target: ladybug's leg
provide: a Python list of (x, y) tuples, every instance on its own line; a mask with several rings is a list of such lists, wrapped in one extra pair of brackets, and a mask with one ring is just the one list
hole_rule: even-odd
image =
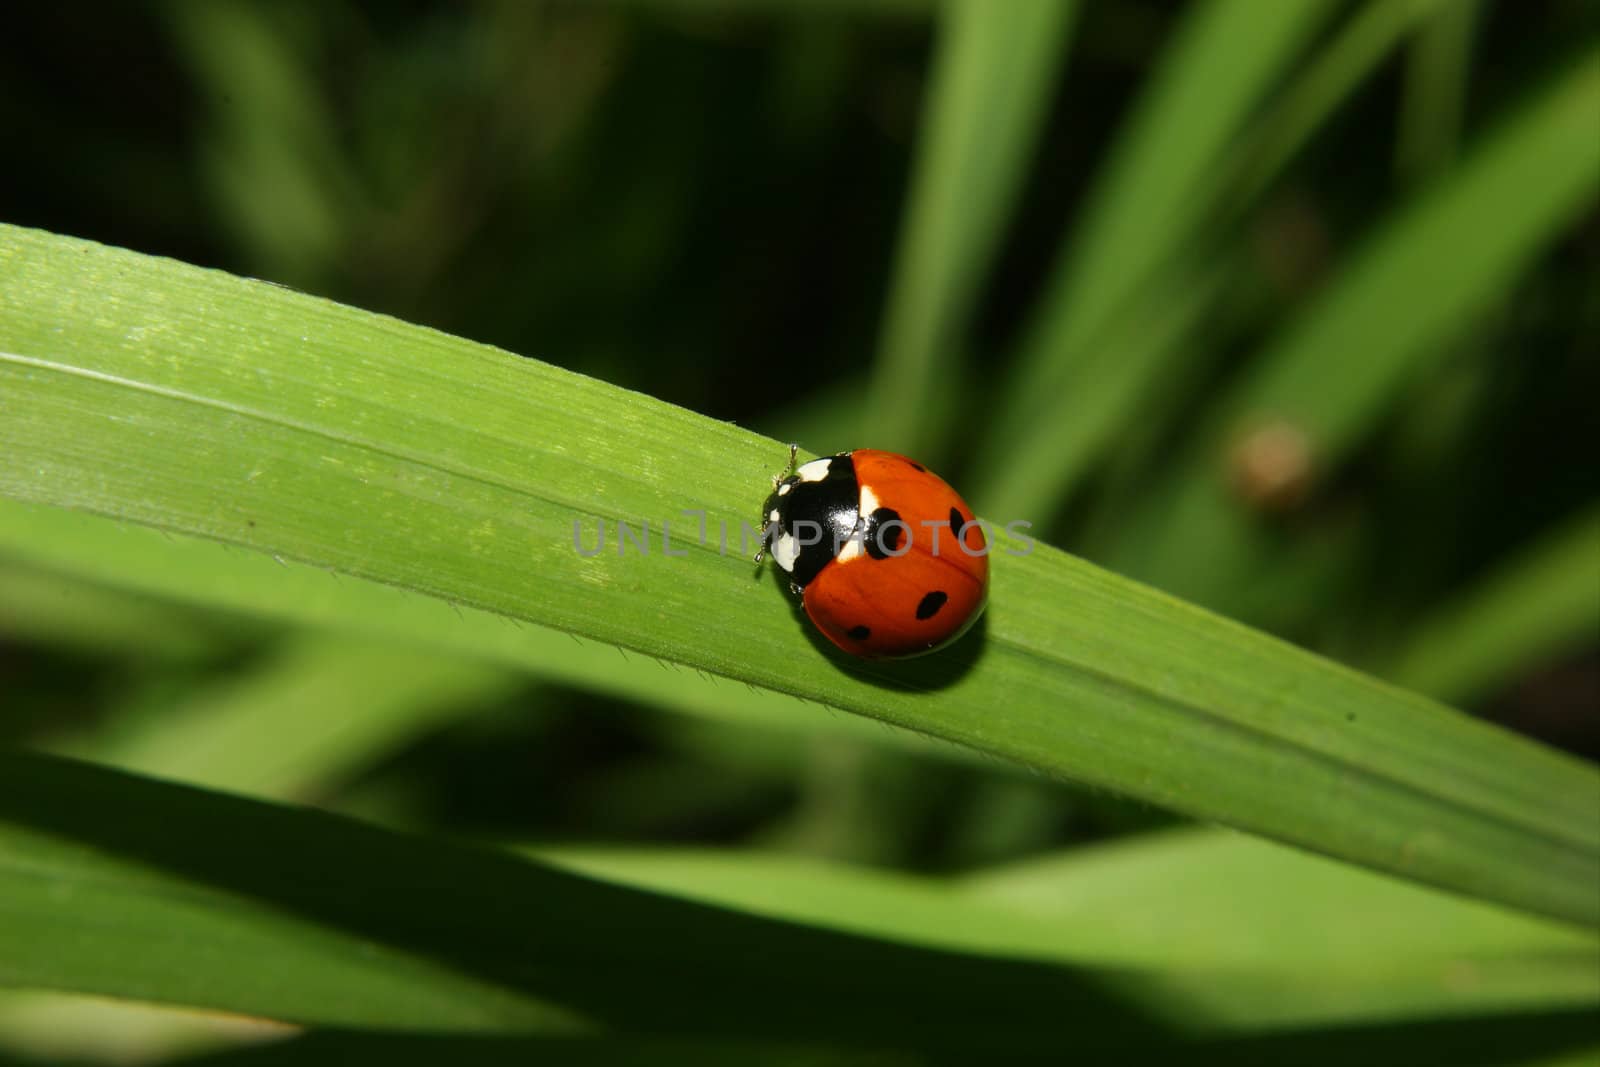
[(785, 469), (782, 473), (772, 476), (772, 488), (775, 490), (783, 480), (793, 473), (795, 467), (795, 463), (798, 447), (796, 443), (790, 443), (788, 461)]
[[(768, 515), (764, 513), (762, 517), (762, 532), (761, 545), (754, 557), (754, 563), (759, 566), (764, 559), (772, 537), (771, 523)], [(789, 457), (785, 470), (781, 473), (772, 477), (772, 487), (775, 492), (779, 486), (794, 470), (798, 447), (796, 443), (789, 443)]]

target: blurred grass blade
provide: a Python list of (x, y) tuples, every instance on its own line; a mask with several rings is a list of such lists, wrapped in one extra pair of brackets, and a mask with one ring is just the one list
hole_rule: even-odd
[(397, 645), (334, 640), (318, 634), (294, 639), (248, 671), (208, 687), (200, 686), (164, 714), (123, 723), (89, 736), (69, 737), (44, 745), (51, 751), (167, 779), (267, 797), (309, 799), (390, 753), (408, 739), (513, 691), (518, 676), (480, 664)]
[(225, 1), (216, 3), (163, 5), (178, 54), (192, 67), (203, 100), (215, 102), (202, 158), (218, 214), (268, 277), (317, 277), (338, 254), (364, 206), (341, 149), (341, 133), (320, 90), (310, 57), (326, 42), (309, 45), (305, 37), (318, 31), (319, 19), (302, 19), (291, 28), (271, 7)]
[(1457, 0), (1443, 6), (1414, 42), (1406, 75), (1397, 147), (1396, 170), (1409, 184), (1419, 184), (1441, 172), (1454, 155), (1462, 126), (1474, 33), (1479, 22), (1480, 0)]
[(1600, 109), (1600, 50), (1593, 50), (1492, 130), (1469, 159), (1406, 206), (1349, 262), (1315, 302), (1263, 352), (1257, 368), (1225, 402), (1210, 439), (1151, 496), (1139, 525), (1128, 532), (1110, 564), (1181, 595), (1226, 608), (1271, 535), (1236, 496), (1225, 466), (1256, 432), (1295, 442), (1297, 480), (1309, 480), (1332, 468), (1400, 402), (1414, 382), (1471, 324), (1473, 315), (1594, 202), (1600, 174), (1600, 138), (1593, 136), (1595, 116)]
[[(1209, 1040), (1172, 1037), (1156, 1032), (1107, 1038), (1091, 1025), (1078, 1032), (1064, 1062), (1129, 1063), (1181, 1063), (1189, 1067), (1348, 1067), (1352, 1064), (1469, 1067), (1591, 1067), (1599, 1050), (1588, 1013), (1569, 1010), (1410, 1021), (1400, 1026), (1338, 1027)], [(697, 1067), (907, 1067), (962, 1059), (948, 1055), (812, 1046), (807, 1039), (767, 1044), (721, 1040), (613, 1036), (546, 1036), (503, 1038), (453, 1035), (314, 1032), (291, 1041), (183, 1060), (170, 1067), (341, 1067), (353, 1063), (381, 1063), (389, 1067), (499, 1067), (511, 1063), (554, 1063), (569, 1067), (612, 1067), (616, 1065), (693, 1064)], [(1016, 1050), (1021, 1061), (1038, 1060), (1038, 1054)], [(980, 1062), (995, 1062), (992, 1052)]]
[[(1332, 6), (1325, 0), (1264, 4), (1254, 0), (1208, 0), (1191, 8), (1079, 213), (1080, 226), (1051, 273), (1034, 320), (1028, 328), (993, 431), (980, 449), (977, 490), (989, 509), (1006, 516), (1042, 512), (1067, 485), (1059, 476), (1046, 497), (1038, 486), (1013, 481), (1013, 460), (1031, 451), (1038, 427), (1067, 418), (1073, 404), (1120, 370), (1118, 364), (1094, 359), (1099, 334), (1120, 314), (1137, 314), (1131, 303), (1159, 268), (1175, 259), (1211, 205), (1194, 190), (1206, 187), (1242, 123), (1256, 108)], [(1059, 454), (1063, 470), (1083, 471), (1083, 455)], [(1120, 395), (1137, 395), (1138, 387), (1122, 387)]]
[(1228, 207), (1235, 213), (1248, 210), (1323, 122), (1351, 95), (1419, 24), (1431, 33), (1430, 20), (1443, 21), (1440, 12), (1470, 6), (1470, 0), (1367, 0), (1328, 44), (1319, 49), (1308, 66), (1298, 74), (1253, 131), (1238, 158), (1238, 172), (1227, 191)]
[[(381, 1064), (387, 1067), (504, 1067), (509, 1064), (556, 1064), (565, 1067), (641, 1067), (678, 1064), (711, 1067), (916, 1067), (927, 1059), (912, 1054), (844, 1049), (810, 1035), (764, 1041), (710, 1036), (675, 1037), (619, 1034), (488, 1036), (408, 1032), (312, 1031), (293, 1039), (164, 1062), (166, 1067), (343, 1067), (353, 1064)], [(726, 0), (629, 0), (641, 4), (694, 7), (720, 4)], [(739, 0), (745, 6), (756, 0)]]
[[(1162, 372), (1176, 361), (1197, 359), (1197, 329), (1213, 309), (1237, 261), (1230, 257), (1220, 266), (1202, 270), (1189, 263), (1179, 264), (1146, 290), (1151, 299), (1135, 313), (1118, 317), (1099, 337), (1092, 353), (1081, 358), (1077, 364), (1094, 384), (1073, 395), (1070, 417), (1052, 417), (1035, 423), (1028, 447), (1012, 456), (998, 501), (986, 495), (975, 498), (983, 511), (1001, 514), (1025, 514), (1035, 525), (1046, 526), (1056, 517), (1064, 501), (1060, 490), (1084, 474), (1106, 444), (1115, 438), (1154, 390), (1166, 387), (1171, 379)], [(1025, 512), (997, 511), (1007, 500), (1040, 502)]]
[[(828, 1005), (830, 1040), (865, 1038), (915, 1048), (1070, 1050), (1090, 1031), (1096, 1038), (1160, 1040), (1483, 1010), (1590, 1008), (1600, 997), (1595, 935), (1451, 898), (1225, 834), (1180, 835), (950, 883), (761, 854), (547, 848), (532, 859), (373, 828), (345, 819), (163, 784), (45, 757), (0, 754), (0, 915), (8, 932), (0, 984), (93, 992), (327, 1026), (490, 1033), (590, 1030), (696, 1035), (706, 1023), (694, 1008), (713, 996), (728, 1014), (716, 1023), (720, 1037), (788, 1037), (809, 1032), (819, 999)], [(1126, 906), (1168, 893), (1174, 878), (1197, 885), (1195, 911)], [(693, 958), (695, 982), (662, 982)], [(1231, 904), (1235, 893), (1249, 895), (1260, 922)], [(1219, 912), (1222, 927), (1193, 920)]]
[(1447, 181), (1413, 201), (1377, 235), (1331, 283), (1326, 293), (1262, 357), (1262, 373), (1247, 384), (1231, 408), (1237, 423), (1266, 416), (1286, 419), (1310, 434), (1317, 456), (1331, 460), (1341, 455), (1370, 428), (1384, 408), (1486, 300), (1522, 272), (1535, 255), (1595, 202), (1600, 169), (1600, 138), (1590, 136), (1600, 99), (1600, 50), (1594, 50), (1503, 122)]
[[(1068, 1049), (1076, 1039), (1063, 1014), (1097, 1018), (1117, 1032), (1143, 1032), (1143, 1020), (1088, 980), (1049, 964), (948, 952), (787, 923), (603, 882), (500, 852), (379, 830), (346, 819), (149, 781), (45, 757), (0, 753), (0, 927), (6, 931), (0, 985), (106, 994), (327, 1026), (470, 1032), (567, 1032), (597, 1028), (664, 1035), (703, 1033), (707, 1000), (722, 1011), (714, 1025), (720, 1038), (785, 1037), (813, 1033), (819, 1003), (826, 1006), (830, 1041), (876, 1040), (909, 1047)], [(691, 960), (694, 981), (663, 980), (685, 973)]]
[[(1134, 960), (1189, 962), (1229, 968), (1295, 968), (1382, 982), (1385, 974), (1427, 969), (1426, 961), (1547, 956), (1600, 960), (1600, 937), (1477, 902), (1463, 900), (1227, 830), (1187, 828), (1156, 833), (984, 870), (956, 880), (963, 893), (1061, 924), (1060, 936), (1071, 939), (1087, 952)], [(1163, 907), (1175, 883), (1184, 886), (1184, 908)], [(1463, 992), (1443, 981), (1437, 993), (1446, 997)], [(1600, 972), (1595, 973), (1596, 988), (1586, 996), (1600, 995)]]
[(1593, 511), (1553, 535), (1421, 623), (1384, 674), (1400, 684), (1447, 700), (1464, 701), (1485, 697), (1530, 668), (1590, 641), (1600, 632), (1600, 511)]
[(999, 17), (991, 0), (946, 0), (940, 12), (937, 51), (874, 377), (873, 401), (867, 424), (877, 445), (923, 456), (932, 435), (928, 420), (940, 377), (949, 374), (955, 348), (962, 343), (985, 276), (1016, 199), (1065, 58), (1077, 0), (1011, 0)]
[[(303, 1023), (390, 1027), (572, 1029), (582, 1014), (551, 1005), (535, 989), (504, 980), (511, 961), (501, 952), (487, 953), (481, 925), (503, 923), (493, 912), (529, 914), (534, 891), (515, 910), (458, 884), (469, 877), (502, 873), (504, 865), (462, 849), (433, 848), (334, 819), (125, 777), (112, 772), (42, 757), (0, 753), (0, 927), (5, 930), (0, 986), (82, 992), (178, 1004)], [(453, 958), (445, 941), (457, 923), (465, 924), (457, 951), (469, 960)], [(499, 906), (462, 916), (466, 902)]]
[(750, 15), (755, 14), (786, 14), (810, 17), (820, 14), (867, 15), (877, 17), (927, 17), (937, 8), (939, 0), (620, 0), (619, 6), (658, 9), (665, 12), (680, 11), (690, 14)]
[[(271, 554), (438, 599), (374, 595), (367, 612), (429, 610), (443, 632), (467, 623), (468, 607), (540, 625), (528, 642), (568, 642), (559, 630), (911, 728), (1025, 765), (1429, 882), (1578, 922), (1600, 923), (1600, 822), (1596, 768), (1317, 658), (996, 527), (990, 612), (967, 640), (940, 656), (900, 663), (868, 664), (831, 651), (792, 612), (773, 573), (758, 574), (736, 542), (786, 451), (776, 442), (553, 367), (259, 283), (12, 227), (0, 233), (0, 497), (76, 509), (256, 550), (273, 582), (296, 580)], [(202, 600), (213, 555), (195, 552), (195, 567), (170, 578)], [(618, 549), (618, 522), (650, 529), (651, 553)], [(25, 531), (10, 534), (35, 557), (53, 549)], [(612, 531), (607, 550), (591, 554), (599, 521)], [(621, 653), (575, 646), (551, 657)], [(663, 553), (662, 522), (672, 522), (672, 555)], [(707, 516), (707, 540), (695, 538), (698, 512)], [(49, 512), (19, 511), (49, 528)]]
[[(71, 580), (38, 568), (19, 565), (5, 559), (0, 546), (0, 641), (10, 644), (35, 644), (90, 654), (136, 658), (148, 662), (191, 662), (218, 659), (252, 636), (253, 628), (239, 620), (223, 620), (180, 609), (152, 598)], [(0, 500), (0, 527), (4, 524), (6, 502)]]

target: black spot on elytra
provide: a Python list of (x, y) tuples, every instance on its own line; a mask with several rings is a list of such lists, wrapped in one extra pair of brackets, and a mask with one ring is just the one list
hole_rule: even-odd
[(977, 552), (981, 550), (984, 544), (984, 540), (981, 527), (976, 524), (976, 520), (965, 519), (957, 508), (952, 507), (950, 511), (950, 524), (958, 540), (971, 552)]
[(926, 472), (926, 468), (917, 462), (910, 461), (910, 466), (918, 472)]
[(858, 625), (847, 631), (847, 636), (856, 641), (863, 641), (869, 638), (871, 634), (870, 628), (863, 625)]
[(921, 620), (926, 620), (938, 613), (948, 600), (948, 594), (942, 591), (931, 591), (922, 598), (916, 609), (916, 619)]
[(864, 536), (866, 551), (871, 558), (881, 560), (897, 553), (906, 534), (906, 527), (897, 512), (890, 508), (880, 507), (869, 516)]

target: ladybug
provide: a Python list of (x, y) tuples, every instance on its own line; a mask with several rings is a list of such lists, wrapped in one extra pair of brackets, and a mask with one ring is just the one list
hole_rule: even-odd
[(862, 449), (816, 459), (794, 467), (795, 446), (791, 446), (789, 475), (777, 478), (764, 506), (762, 547), (755, 562), (769, 554), (786, 573), (809, 618), (830, 641), (852, 655), (871, 659), (898, 658), (925, 654), (955, 641), (971, 627), (985, 608), (988, 583), (988, 541), (968, 505), (946, 482), (910, 458), (886, 451)]

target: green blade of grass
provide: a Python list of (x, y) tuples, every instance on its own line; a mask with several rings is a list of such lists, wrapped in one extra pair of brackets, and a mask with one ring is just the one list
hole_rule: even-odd
[[(485, 1028), (570, 1029), (581, 1024), (580, 1015), (551, 1005), (532, 991), (471, 973), (414, 948), (434, 930), (425, 908), (385, 905), (385, 898), (403, 886), (421, 897), (438, 876), (404, 855), (405, 843), (361, 834), (331, 820), (130, 778), (70, 763), (11, 753), (0, 757), (0, 925), (5, 931), (0, 986), (74, 991), (179, 1004), (299, 1022), (473, 1030)], [(412, 942), (346, 921), (337, 909), (360, 890), (374, 909), (373, 924), (416, 924)], [(410, 880), (385, 886), (352, 878), (364, 860), (368, 873), (403, 870)], [(458, 860), (450, 877), (472, 869)]]
[(1323, 297), (1262, 356), (1262, 373), (1247, 383), (1231, 407), (1235, 423), (1269, 415), (1287, 419), (1311, 435), (1317, 454), (1333, 461), (1370, 428), (1386, 403), (1483, 303), (1517, 276), (1537, 253), (1594, 202), (1600, 170), (1600, 140), (1590, 136), (1600, 97), (1600, 50), (1594, 50), (1504, 120), (1448, 180), (1408, 204), (1345, 269)]
[[(772, 856), (557, 848), (524, 857), (368, 827), (350, 820), (144, 780), (59, 759), (0, 754), (0, 914), (8, 934), (0, 984), (93, 992), (329, 1026), (474, 1032), (568, 1032), (597, 1026), (635, 1033), (696, 1034), (706, 1023), (695, 1007), (715, 998), (722, 1038), (805, 1034), (825, 1005), (831, 1038), (933, 1047), (1073, 1048), (1081, 1039), (1176, 1038), (1486, 1010), (1581, 1008), (1600, 999), (1595, 936), (1225, 835), (1182, 835), (948, 883)], [(1129, 910), (1126, 903), (1167, 893), (1174, 877), (1197, 884), (1196, 909)], [(693, 959), (694, 982), (662, 982)], [(1246, 893), (1256, 910), (1239, 909), (1235, 894)], [(1475, 982), (1452, 978), (1471, 967)]]
[[(1134, 426), (1150, 421), (1144, 405), (1157, 389), (1171, 390), (1173, 380), (1194, 373), (1205, 343), (1196, 326), (1219, 292), (1221, 280), (1241, 275), (1241, 266), (1225, 253), (1226, 270), (1218, 268), (1215, 245), (1202, 254), (1208, 265), (1204, 271), (1181, 259), (1139, 282), (1118, 313), (1107, 313), (1092, 340), (1079, 345), (1073, 381), (1063, 384), (1071, 417), (1038, 417), (1029, 427), (1030, 440), (1006, 457), (999, 498), (985, 503), (1019, 507), (1026, 501), (1038, 521), (1049, 519), (1064, 504), (1068, 493), (1114, 443), (1125, 443)], [(1434, 13), (1441, 0), (1370, 0), (1285, 88), (1280, 99), (1241, 136), (1242, 146), (1229, 158), (1217, 159), (1188, 183), (1185, 210), (1199, 223), (1215, 212), (1210, 229), (1218, 234), (1236, 225), (1305, 142), (1414, 27)], [(1196, 236), (1191, 246), (1204, 247), (1205, 237)], [(1184, 106), (1177, 96), (1165, 108)]]
[(1600, 631), (1600, 511), (1593, 511), (1552, 534), (1479, 585), (1423, 620), (1383, 674), (1410, 688), (1452, 701), (1480, 698), (1514, 679), (1518, 672), (1593, 640)]
[[(956, 880), (963, 893), (1057, 923), (1085, 951), (1134, 961), (1185, 960), (1224, 968), (1304, 970), (1380, 981), (1386, 972), (1426, 971), (1430, 961), (1569, 955), (1569, 960), (1600, 959), (1600, 939), (1596, 935), (1458, 898), (1225, 830), (1186, 827), (984, 870)], [(1162, 907), (1175, 884), (1184, 886), (1185, 908)], [(1586, 993), (1574, 987), (1585, 998), (1600, 995), (1600, 984)], [(1376, 997), (1370, 1009), (1381, 1014), (1386, 1010)], [(1438, 988), (1442, 998), (1463, 992)]]
[(881, 17), (927, 17), (933, 12), (940, 0), (622, 0), (629, 6), (700, 14), (704, 13), (724, 15), (773, 14), (814, 16), (819, 13)]
[[(1070, 418), (1039, 416), (1029, 427), (1030, 440), (1006, 456), (997, 504), (1021, 507), (1025, 502), (1041, 522), (1055, 513), (1071, 489), (1131, 424), (1148, 421), (1141, 417), (1143, 399), (1185, 373), (1179, 362), (1195, 363), (1198, 318), (1216, 294), (1218, 279), (1239, 275), (1239, 268), (1198, 270), (1181, 259), (1130, 286), (1118, 313), (1106, 312), (1091, 341), (1079, 342), (1076, 356), (1061, 347), (1056, 357), (1078, 367), (1059, 395), (1070, 398)], [(1215, 213), (1210, 225), (1216, 233), (1237, 225), (1296, 152), (1416, 25), (1434, 14), (1441, 0), (1370, 0), (1296, 75), (1266, 113), (1241, 135), (1242, 145), (1230, 158), (1217, 158), (1188, 182), (1184, 210), (1194, 219), (1170, 237), (1170, 257), (1185, 244), (1187, 232)], [(1158, 326), (1166, 323), (1169, 336), (1161, 345), (1138, 345), (1138, 338)], [(1176, 92), (1159, 110), (1177, 112), (1188, 102)], [(1151, 171), (1170, 162), (1162, 155), (1150, 164)], [(1049, 344), (1065, 346), (1070, 338), (1064, 333)], [(1218, 258), (1215, 248), (1203, 254), (1208, 263)], [(1242, 124), (1241, 115), (1214, 117)], [(1064, 317), (1058, 324), (1065, 331), (1072, 323)], [(1234, 106), (1242, 108), (1251, 102), (1241, 98)], [(1055, 292), (1064, 302), (1071, 294)], [(1191, 242), (1201, 248), (1204, 237)]]
[[(451, 627), (451, 603), (562, 631), (921, 731), (1008, 760), (1442, 886), (1581, 922), (1600, 923), (1599, 773), (1591, 766), (1393, 688), (996, 528), (990, 612), (966, 641), (937, 658), (871, 665), (831, 651), (792, 610), (775, 576), (758, 574), (736, 542), (787, 450), (739, 429), (571, 373), (277, 288), (59, 237), (5, 228), (0, 246), (0, 497), (99, 514), (304, 562), (439, 599), (441, 626)], [(617, 522), (651, 526), (651, 554), (617, 550)], [(575, 523), (588, 552), (601, 519), (613, 530), (608, 550), (589, 556), (574, 549)], [(701, 545), (687, 509), (706, 513), (711, 536)], [(663, 553), (662, 521), (673, 521), (673, 555)], [(194, 597), (208, 594), (198, 573), (185, 579)], [(720, 522), (734, 531), (727, 552), (717, 542)]]
[(1143, 1019), (1083, 979), (1049, 964), (948, 952), (788, 923), (603, 882), (505, 853), (376, 829), (343, 818), (149, 781), (50, 758), (3, 753), (0, 766), (0, 928), (6, 930), (0, 984), (105, 994), (329, 1026), (471, 1032), (559, 1032), (593, 1028), (662, 1035), (702, 1033), (706, 1003), (718, 1004), (717, 1037), (802, 1037), (825, 1018), (831, 1041), (873, 1040), (919, 1047), (1019, 1047), (1064, 1050), (1076, 1039), (1063, 1012), (1124, 1024), (1119, 1032), (1144, 1032)]
[(1250, 567), (1274, 537), (1267, 524), (1240, 501), (1227, 476), (1227, 452), (1243, 433), (1266, 423), (1279, 423), (1305, 439), (1309, 479), (1332, 468), (1406, 396), (1406, 390), (1472, 321), (1471, 316), (1521, 272), (1535, 255), (1593, 203), (1600, 174), (1600, 139), (1591, 135), (1600, 99), (1600, 51), (1591, 51), (1493, 129), (1469, 159), (1398, 212), (1296, 321), (1267, 347), (1256, 370), (1225, 400), (1207, 441), (1163, 485), (1151, 489), (1148, 506), (1108, 561), (1117, 569), (1152, 580), (1173, 592), (1222, 607), (1251, 580)]
[(953, 351), (965, 335), (974, 304), (1010, 212), (1065, 57), (1068, 36), (1076, 11), (1076, 0), (1014, 0), (998, 18), (989, 0), (949, 0), (942, 9), (937, 53), (878, 356), (868, 424), (878, 445), (924, 456), (932, 433), (926, 415), (935, 405), (936, 383), (949, 372)]
[[(1331, 7), (1325, 0), (1263, 5), (1253, 0), (1214, 0), (1196, 6), (1185, 19), (1079, 216), (1085, 221), (1053, 270), (1034, 320), (1028, 327), (992, 436), (979, 444), (977, 494), (1001, 515), (1042, 511), (1085, 464), (1081, 454), (1043, 448), (1069, 475), (1041, 478), (1016, 466), (1016, 457), (1040, 454), (1033, 437), (1052, 422), (1064, 421), (1078, 399), (1110, 378), (1133, 374), (1099, 352), (1098, 335), (1120, 316), (1139, 314), (1130, 304), (1161, 267), (1175, 258), (1212, 205), (1195, 191), (1204, 188), (1232, 138)], [(1103, 443), (1098, 438), (1080, 443), (1080, 450)], [(1137, 386), (1119, 391), (1136, 396)]]

